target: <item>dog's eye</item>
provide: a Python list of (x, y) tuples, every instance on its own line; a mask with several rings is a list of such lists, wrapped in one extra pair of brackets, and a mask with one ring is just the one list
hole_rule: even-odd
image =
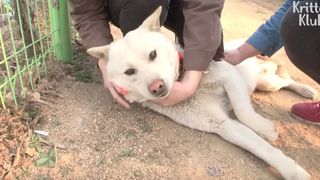
[(131, 75), (135, 74), (135, 70), (133, 69), (127, 69), (124, 73), (127, 75)]
[(152, 61), (157, 57), (157, 53), (156, 50), (154, 50), (150, 52), (149, 56), (149, 60)]

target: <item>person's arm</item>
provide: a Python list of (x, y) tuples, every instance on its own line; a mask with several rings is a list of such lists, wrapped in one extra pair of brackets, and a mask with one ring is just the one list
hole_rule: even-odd
[(220, 44), (221, 40), (221, 32), (222, 30), (220, 22), (221, 13), (224, 5), (225, 0), (184, 0), (184, 7), (183, 11), (185, 20), (183, 37), (185, 46), (184, 51), (184, 70), (206, 71)]
[(183, 37), (185, 46), (184, 49), (184, 65), (185, 75), (183, 79), (187, 82), (190, 86), (189, 94), (191, 94), (196, 90), (202, 76), (202, 72), (207, 70), (209, 65), (216, 53), (221, 43), (221, 38), (222, 30), (220, 20), (221, 14), (224, 4), (224, 0), (184, 0), (184, 7), (183, 11), (185, 20)]
[[(72, 9), (70, 14), (75, 22), (75, 28), (78, 30), (80, 38), (81, 38), (87, 49), (98, 46), (107, 45), (111, 43), (113, 39), (110, 29), (108, 18), (107, 10), (105, 4), (106, 0), (68, 0), (70, 4)], [(92, 57), (94, 62), (98, 65), (98, 59), (93, 57)]]
[(293, 0), (286, 0), (278, 10), (263, 24), (247, 39), (246, 43), (239, 47), (239, 50), (243, 56), (242, 59), (245, 59), (258, 54), (256, 53), (261, 53), (269, 57), (270, 57), (283, 47), (279, 32), (281, 21), (289, 8), (293, 5)]

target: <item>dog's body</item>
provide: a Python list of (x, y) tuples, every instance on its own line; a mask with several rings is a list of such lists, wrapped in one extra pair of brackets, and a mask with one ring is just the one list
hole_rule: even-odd
[[(264, 91), (276, 91), (281, 88), (286, 87), (298, 93), (307, 98), (314, 98), (317, 94), (315, 90), (308, 86), (294, 82), (282, 68), (279, 63), (271, 59), (263, 61), (263, 57), (253, 57), (246, 60), (237, 66), (233, 66), (225, 61), (217, 62), (213, 61), (210, 65), (207, 73), (204, 74), (197, 90), (190, 98), (176, 105), (169, 107), (163, 107), (150, 100), (162, 98), (168, 94), (172, 86), (173, 82), (177, 77), (179, 64), (177, 51), (180, 50), (168, 37), (161, 33), (158, 21), (161, 9), (159, 8), (137, 29), (129, 33), (122, 39), (107, 46), (94, 48), (88, 50), (89, 54), (101, 59), (108, 60), (108, 68), (109, 80), (121, 87), (125, 87), (126, 91), (125, 98), (132, 102), (141, 102), (142, 106), (149, 108), (172, 119), (173, 121), (193, 129), (217, 134), (226, 140), (249, 151), (269, 164), (278, 170), (285, 179), (290, 180), (306, 180), (310, 179), (310, 175), (299, 165), (293, 160), (285, 155), (278, 149), (272, 146), (262, 138), (273, 141), (279, 136), (273, 122), (256, 113), (251, 104), (250, 96), (256, 89)], [(236, 49), (244, 40), (238, 40), (225, 44), (225, 49)], [(233, 109), (238, 120), (231, 119), (227, 114)], [(138, 48), (136, 43), (143, 43)], [(145, 52), (150, 53), (148, 58), (148, 54), (144, 55)], [(161, 82), (156, 80), (161, 78)], [(155, 91), (155, 86), (159, 87)]]

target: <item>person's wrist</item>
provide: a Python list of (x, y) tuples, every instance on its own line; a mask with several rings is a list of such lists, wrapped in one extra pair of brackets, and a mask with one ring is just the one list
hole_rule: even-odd
[(202, 71), (188, 70), (186, 70), (185, 73), (184, 78), (184, 82), (187, 83), (188, 87), (188, 88), (185, 89), (187, 95), (188, 93), (189, 97), (191, 95), (196, 91), (202, 77), (203, 73)]
[(235, 63), (239, 64), (247, 58), (245, 57), (244, 56), (242, 52), (241, 48), (237, 47), (239, 48), (235, 49), (236, 53), (235, 53), (237, 58), (236, 59), (237, 62)]
[(98, 62), (98, 66), (103, 76), (103, 77), (107, 76), (107, 65), (105, 61), (106, 60), (99, 59)]
[(239, 51), (240, 62), (244, 61), (246, 59), (257, 55), (261, 53), (261, 52), (254, 47), (250, 44), (246, 42), (237, 48)]

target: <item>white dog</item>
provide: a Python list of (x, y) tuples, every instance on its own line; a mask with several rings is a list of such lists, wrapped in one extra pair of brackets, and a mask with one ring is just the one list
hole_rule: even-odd
[[(288, 77), (284, 78), (285, 74), (281, 69), (281, 65), (271, 59), (270, 61), (262, 61), (255, 57), (246, 60), (237, 66), (233, 66), (225, 61), (211, 62), (209, 69), (204, 75), (195, 94), (186, 100), (176, 105), (169, 107), (163, 107), (151, 101), (157, 99), (166, 97), (179, 74), (179, 59), (178, 52), (184, 53), (172, 40), (160, 31), (159, 18), (161, 11), (161, 6), (154, 13), (147, 18), (139, 28), (128, 33), (125, 37), (106, 46), (91, 48), (88, 53), (98, 58), (108, 61), (107, 69), (109, 80), (120, 87), (125, 98), (131, 102), (140, 102), (143, 106), (151, 109), (170, 118), (174, 121), (182, 125), (205, 132), (216, 133), (226, 140), (249, 151), (279, 171), (286, 180), (310, 180), (310, 175), (292, 159), (284, 154), (278, 149), (269, 144), (264, 138), (272, 141), (277, 139), (278, 134), (273, 122), (256, 113), (251, 104), (250, 95), (257, 89), (265, 91), (276, 91), (283, 87), (291, 89), (308, 98), (316, 97), (316, 91), (312, 88), (302, 84), (298, 84)], [(238, 40), (226, 44), (224, 49), (235, 49), (244, 41)], [(231, 119), (228, 114), (233, 108), (238, 120)]]

